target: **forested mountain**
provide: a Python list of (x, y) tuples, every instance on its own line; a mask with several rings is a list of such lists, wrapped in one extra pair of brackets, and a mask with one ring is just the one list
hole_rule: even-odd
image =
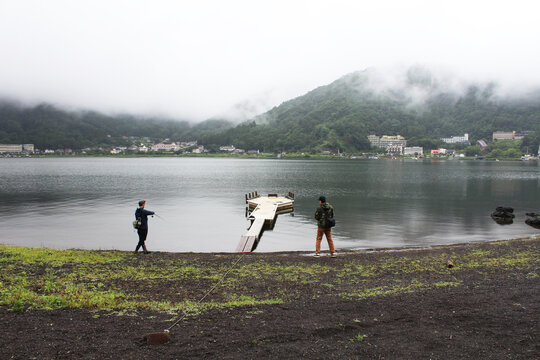
[(540, 92), (520, 99), (497, 95), (497, 88), (495, 84), (462, 85), (459, 89), (449, 89), (449, 85), (437, 79), (428, 71), (421, 68), (411, 68), (402, 78), (391, 86), (382, 86), (376, 70), (368, 70), (347, 75), (328, 85), (320, 87), (302, 96), (286, 102), (247, 122), (216, 136), (208, 135), (202, 137), (199, 142), (205, 144), (231, 144), (243, 148), (256, 148), (266, 151), (301, 151), (336, 150), (355, 151), (369, 149), (367, 134), (392, 135), (400, 134), (409, 139), (409, 144), (430, 147), (435, 146), (439, 138), (469, 133), (472, 140), (483, 139), (490, 140), (494, 131), (512, 131), (540, 130)]
[(167, 138), (177, 141), (187, 141), (194, 140), (205, 134), (215, 134), (233, 126), (228, 122), (223, 120), (208, 120), (193, 126), (186, 121), (180, 121), (155, 118), (145, 118), (128, 115), (111, 116), (89, 111), (68, 112), (47, 104), (43, 104), (31, 107), (25, 107), (8, 102), (1, 102), (0, 107), (0, 143), (33, 143), (38, 149), (52, 148), (50, 149), (63, 148), (81, 149), (86, 147), (116, 145), (128, 145), (128, 141), (125, 137), (134, 136), (160, 140)]
[(283, 103), (267, 112), (237, 126), (225, 120), (210, 120), (194, 125), (184, 121), (134, 117), (129, 115), (111, 116), (89, 111), (68, 112), (46, 104), (30, 107), (22, 107), (8, 102), (0, 103), (0, 143), (33, 143), (38, 148), (81, 148), (106, 145), (126, 145), (128, 136), (147, 137), (157, 140), (168, 138), (172, 141), (184, 141), (195, 140), (211, 149), (231, 144), (239, 148), (260, 150), (266, 152), (315, 152), (323, 150), (355, 152), (369, 149), (368, 135), (403, 135), (409, 140), (407, 144), (434, 148), (440, 144), (440, 138), (469, 133), (472, 142), (478, 139), (490, 140), (494, 131), (536, 131), (526, 145), (531, 148), (537, 147), (540, 136), (540, 91), (519, 96), (500, 95), (496, 84), (458, 84), (451, 79), (441, 80), (425, 69), (412, 68), (402, 74), (389, 76), (373, 69), (352, 73), (299, 97)]

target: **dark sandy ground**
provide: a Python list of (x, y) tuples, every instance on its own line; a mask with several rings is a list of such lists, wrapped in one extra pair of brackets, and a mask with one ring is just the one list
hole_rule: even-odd
[[(230, 272), (230, 279), (205, 299), (218, 304), (224, 302), (229, 291), (259, 299), (279, 299), (276, 303), (214, 307), (189, 315), (171, 330), (170, 342), (164, 345), (145, 345), (143, 334), (164, 330), (183, 314), (136, 308), (126, 312), (68, 308), (45, 310), (28, 307), (21, 311), (13, 311), (9, 305), (0, 306), (0, 359), (254, 359), (258, 358), (369, 359), (540, 359), (540, 237), (530, 239), (458, 245), (418, 250), (361, 252), (341, 253), (335, 260), (327, 256), (316, 258), (300, 253), (248, 254), (237, 265), (247, 271)], [(113, 281), (105, 285), (121, 288), (128, 294), (137, 294), (138, 298), (157, 298), (177, 303), (185, 300), (198, 301), (219, 278), (207, 279), (203, 275), (179, 278), (155, 277), (149, 280)], [(125, 263), (113, 266), (141, 267), (179, 262), (197, 264), (198, 268), (225, 269), (237, 259), (237, 254), (152, 253), (148, 255), (125, 256)], [(28, 274), (43, 274), (38, 265), (29, 265)], [(445, 260), (452, 260), (456, 266), (448, 268)]]

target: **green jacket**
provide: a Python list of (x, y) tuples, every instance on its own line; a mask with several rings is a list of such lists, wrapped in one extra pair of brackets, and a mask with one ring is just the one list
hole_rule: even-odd
[(326, 218), (329, 217), (333, 218), (334, 216), (334, 211), (333, 206), (326, 202), (320, 205), (317, 209), (315, 213), (315, 218), (318, 222), (318, 228), (325, 229), (325, 228), (329, 228), (326, 223), (327, 223)]

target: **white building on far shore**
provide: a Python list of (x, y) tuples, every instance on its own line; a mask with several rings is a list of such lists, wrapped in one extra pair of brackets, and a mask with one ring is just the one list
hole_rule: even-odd
[(180, 145), (179, 147), (175, 142), (169, 144), (163, 143), (156, 144), (151, 147), (151, 150), (154, 151), (168, 152), (169, 151), (176, 151), (180, 149)]
[(420, 147), (415, 146), (411, 147), (405, 147), (404, 150), (404, 155), (411, 155), (413, 156), (420, 155), (418, 156), (423, 155), (423, 147)]
[(236, 149), (234, 145), (228, 145), (226, 146), (222, 146), (218, 149), (221, 151), (233, 152)]
[(442, 141), (446, 143), (469, 143), (469, 135), (470, 134), (466, 133), (462, 136), (454, 136), (447, 138), (441, 138)]

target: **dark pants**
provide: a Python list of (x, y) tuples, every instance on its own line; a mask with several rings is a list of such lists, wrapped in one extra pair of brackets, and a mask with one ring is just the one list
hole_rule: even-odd
[(135, 252), (137, 252), (142, 245), (143, 250), (144, 254), (148, 252), (146, 248), (145, 243), (147, 237), (148, 231), (148, 229), (138, 229), (137, 232), (139, 237), (139, 241), (136, 247)]

